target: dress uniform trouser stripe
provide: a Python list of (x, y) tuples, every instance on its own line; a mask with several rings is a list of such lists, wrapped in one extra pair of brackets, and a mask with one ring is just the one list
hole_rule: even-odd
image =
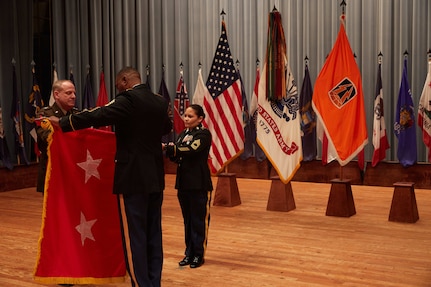
[(130, 241), (128, 224), (125, 207), (124, 203), (124, 199), (122, 194), (119, 194), (118, 197), (120, 209), (120, 213), (123, 229), (123, 234), (125, 250), (127, 260), (129, 268), (129, 274), (131, 277), (133, 282), (135, 282), (137, 287), (139, 287), (139, 286), (136, 279), (132, 257)]
[(204, 253), (203, 251), (203, 255), (204, 257), (206, 252), (207, 246), (208, 235), (209, 225), (210, 207), (212, 191), (208, 191), (207, 196), (206, 212), (205, 219), (205, 239), (203, 243), (204, 244), (203, 247)]

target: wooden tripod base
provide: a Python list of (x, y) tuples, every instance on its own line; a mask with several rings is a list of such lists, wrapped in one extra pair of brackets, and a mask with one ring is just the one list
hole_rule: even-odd
[(241, 204), (241, 201), (238, 189), (236, 178), (236, 173), (221, 173), (218, 177), (217, 185), (216, 187), (213, 206), (220, 206), (231, 207), (236, 206)]
[(349, 217), (356, 214), (355, 206), (353, 197), (352, 193), (350, 180), (331, 179), (332, 184), (327, 206), (326, 215), (328, 216)]

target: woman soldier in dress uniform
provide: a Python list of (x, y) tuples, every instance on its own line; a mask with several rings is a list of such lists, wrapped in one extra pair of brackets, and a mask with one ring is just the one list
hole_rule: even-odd
[(185, 256), (179, 263), (180, 266), (190, 265), (190, 268), (196, 268), (204, 264), (204, 258), (207, 245), (207, 240), (210, 216), (210, 208), (211, 196), (213, 188), (208, 162), (209, 151), (211, 146), (212, 138), (210, 131), (202, 126), (202, 122), (205, 117), (203, 109), (200, 105), (192, 104), (185, 111), (183, 117), (185, 125), (185, 129), (181, 132), (175, 144), (170, 142), (166, 147), (166, 155), (173, 161), (177, 163), (176, 183), (175, 187), (178, 191), (177, 195), (181, 208), (184, 221), (185, 242), (186, 246), (185, 252)]

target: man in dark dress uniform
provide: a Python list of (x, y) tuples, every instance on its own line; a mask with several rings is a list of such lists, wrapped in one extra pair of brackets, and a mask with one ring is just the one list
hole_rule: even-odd
[(147, 84), (141, 84), (140, 72), (127, 66), (117, 74), (116, 83), (119, 94), (107, 105), (60, 118), (49, 117), (54, 126), (59, 126), (65, 132), (86, 128), (92, 126), (101, 126), (114, 125), (116, 137), (116, 147), (114, 182), (113, 193), (117, 194), (119, 207), (126, 265), (131, 278), (132, 286), (147, 287), (159, 287), (161, 283), (161, 277), (163, 258), (161, 220), (161, 208), (165, 184), (164, 177), (164, 164), (161, 140), (162, 136), (170, 132), (172, 128), (172, 123), (168, 115), (168, 103), (163, 97), (153, 94)]
[[(58, 118), (77, 112), (75, 107), (76, 93), (74, 84), (68, 80), (60, 80), (53, 83), (52, 91), (55, 102), (52, 106), (46, 107), (40, 110), (37, 117), (47, 117), (54, 116)], [(40, 152), (39, 160), (37, 184), (36, 190), (39, 192), (44, 192), (45, 178), (48, 160), (47, 149), (48, 145), (47, 140), (50, 130), (48, 130), (39, 125), (36, 127), (38, 148)]]

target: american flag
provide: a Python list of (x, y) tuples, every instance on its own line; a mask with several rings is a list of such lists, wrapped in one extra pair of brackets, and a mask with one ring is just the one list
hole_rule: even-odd
[(180, 74), (180, 78), (177, 87), (174, 105), (174, 130), (176, 134), (180, 133), (184, 130), (185, 126), (182, 117), (185, 111), (185, 110), (189, 105), (189, 100), (187, 91), (186, 86), (183, 79), (183, 73), (181, 70)]
[(243, 151), (244, 147), (244, 138), (242, 98), (240, 78), (235, 68), (227, 38), (225, 21), (222, 21), (222, 30), (206, 85), (209, 93), (205, 95), (204, 102), (204, 109), (207, 115), (205, 123), (212, 134), (213, 140), (210, 152), (210, 167), (213, 173), (219, 173), (225, 165), (231, 161)]

